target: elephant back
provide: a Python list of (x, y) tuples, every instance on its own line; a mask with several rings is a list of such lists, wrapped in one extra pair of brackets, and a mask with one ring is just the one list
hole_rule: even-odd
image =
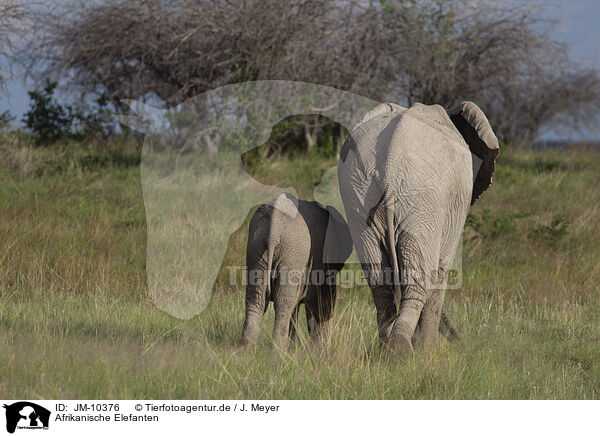
[(468, 149), (468, 147), (463, 137), (459, 134), (447, 113), (442, 106), (436, 104), (432, 105), (425, 105), (420, 103), (416, 103), (403, 115), (406, 117), (412, 117), (430, 128), (438, 131), (448, 139)]
[(468, 203), (468, 198), (471, 194), (472, 178), (471, 156), (466, 142), (454, 126), (444, 108), (439, 105), (425, 105), (417, 103), (407, 110), (393, 118), (377, 135), (376, 154), (376, 167), (380, 175), (380, 186), (387, 197), (387, 201), (400, 201), (426, 210), (420, 203), (436, 202), (441, 205), (449, 202)]
[(399, 215), (408, 214), (409, 208), (415, 208), (427, 214), (428, 204), (440, 204), (443, 209), (447, 203), (468, 205), (472, 184), (472, 168), (469, 148), (442, 107), (438, 105), (429, 106), (416, 104), (409, 109), (400, 110), (388, 105), (376, 108), (354, 129), (341, 150), (338, 174), (341, 194), (349, 221), (363, 220), (368, 223), (372, 214), (382, 202), (395, 202), (399, 206), (395, 209)]
[(400, 114), (406, 111), (407, 109), (394, 103), (387, 102), (379, 105), (374, 108), (365, 114), (361, 120), (355, 125), (353, 130), (357, 128), (373, 118), (383, 115)]

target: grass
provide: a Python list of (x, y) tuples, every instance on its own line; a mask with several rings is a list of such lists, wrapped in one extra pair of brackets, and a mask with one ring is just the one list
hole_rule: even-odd
[[(103, 146), (68, 144), (51, 149), (33, 149), (0, 138), (0, 393), (1, 398), (43, 398), (362, 399), (457, 399), (598, 398), (600, 394), (600, 249), (600, 152), (582, 149), (558, 152), (502, 151), (493, 184), (472, 209), (464, 234), (462, 289), (448, 291), (447, 304), (465, 339), (456, 345), (441, 338), (436, 350), (415, 352), (406, 362), (390, 361), (377, 347), (374, 305), (365, 285), (342, 290), (336, 311), (334, 335), (325, 352), (310, 350), (304, 331), (298, 344), (280, 359), (268, 343), (274, 317), (271, 308), (263, 320), (261, 338), (256, 350), (236, 351), (243, 318), (243, 288), (230, 288), (221, 273), (207, 310), (185, 322), (157, 309), (149, 296), (145, 275), (146, 231), (137, 148), (124, 145)], [(260, 182), (294, 187), (305, 198), (333, 162), (312, 155), (260, 163), (252, 169)], [(232, 265), (244, 262), (245, 229), (243, 225), (232, 237), (223, 264)]]

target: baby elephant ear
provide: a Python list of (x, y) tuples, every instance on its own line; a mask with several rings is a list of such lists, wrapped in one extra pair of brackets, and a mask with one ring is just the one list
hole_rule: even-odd
[(486, 189), (490, 186), (495, 168), (495, 161), (499, 153), (499, 149), (498, 140), (482, 110), (478, 106), (471, 102), (467, 101), (463, 101), (447, 112), (454, 125), (460, 133), (469, 147), (472, 154), (475, 155), (473, 159), (473, 187), (471, 203), (472, 205)]
[(328, 264), (344, 264), (352, 252), (353, 246), (352, 240), (348, 225), (342, 215), (332, 206), (326, 206), (329, 216), (324, 245), (323, 259), (323, 263)]

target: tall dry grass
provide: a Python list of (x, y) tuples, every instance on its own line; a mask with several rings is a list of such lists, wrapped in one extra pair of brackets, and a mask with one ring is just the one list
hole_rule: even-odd
[[(350, 398), (379, 399), (404, 398), (598, 398), (600, 387), (600, 314), (598, 297), (600, 282), (600, 153), (592, 149), (536, 152), (503, 150), (492, 187), (471, 210), (464, 237), (462, 290), (448, 291), (448, 308), (465, 336), (458, 345), (441, 340), (435, 351), (418, 351), (405, 362), (391, 361), (377, 346), (374, 308), (368, 287), (341, 288), (330, 345), (321, 353), (310, 348), (302, 323), (300, 342), (279, 359), (271, 349), (269, 337), (274, 318), (270, 309), (263, 320), (260, 341), (256, 349), (239, 352), (236, 346), (243, 319), (243, 289), (228, 285), (228, 272), (222, 270), (207, 310), (186, 322), (158, 310), (148, 294), (145, 271), (146, 228), (136, 147), (114, 144), (115, 149), (69, 144), (47, 151), (5, 142), (0, 145), (0, 392), (2, 398)], [(262, 163), (254, 167), (255, 178), (264, 183), (292, 186), (305, 198), (331, 163), (313, 155)], [(223, 264), (243, 264), (245, 244), (245, 225), (232, 235)]]

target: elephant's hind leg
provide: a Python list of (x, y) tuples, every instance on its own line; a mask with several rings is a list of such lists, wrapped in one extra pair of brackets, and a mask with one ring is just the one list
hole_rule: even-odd
[(290, 338), (289, 335), (289, 330), (293, 312), (293, 308), (283, 307), (277, 308), (276, 304), (275, 313), (275, 323), (273, 333), (273, 344), (278, 352), (285, 352), (288, 347)]
[(448, 313), (446, 305), (442, 306), (442, 311), (440, 323), (440, 332), (450, 341), (460, 341), (462, 338), (460, 331)]
[(296, 342), (297, 338), (297, 325), (298, 313), (300, 308), (300, 304), (297, 304), (292, 314), (289, 327), (289, 342), (293, 344), (294, 343)]
[(389, 285), (379, 284), (375, 284), (371, 286), (372, 293), (376, 308), (377, 316), (378, 334), (382, 345), (386, 345), (389, 341), (393, 324), (396, 317), (397, 312), (393, 288)]
[(290, 336), (290, 327), (294, 312), (300, 300), (300, 290), (298, 285), (286, 283), (281, 283), (273, 298), (275, 314), (275, 322), (273, 332), (273, 342), (276, 349), (280, 352), (286, 351), (289, 344)]
[[(427, 243), (403, 231), (400, 236), (397, 247), (398, 258), (402, 275), (402, 294), (400, 306), (392, 328), (390, 341), (393, 351), (402, 358), (412, 351), (412, 339), (420, 319), (423, 315), (427, 321), (419, 325), (419, 335), (426, 335), (428, 339), (436, 337), (439, 324), (439, 314), (435, 316), (439, 304), (443, 304), (443, 294), (439, 298), (430, 298), (433, 287), (432, 277), (434, 270), (437, 275), (438, 263), (436, 254), (426, 249)], [(431, 327), (435, 323), (435, 333), (431, 333)]]
[(390, 338), (388, 344), (393, 353), (402, 358), (411, 353), (413, 348), (411, 341), (416, 329), (417, 325), (423, 306), (423, 302), (417, 299), (403, 299), (399, 307), (398, 315), (395, 319), (391, 329)]
[(335, 309), (336, 293), (337, 292), (336, 285), (321, 285), (318, 289), (314, 298), (306, 304), (307, 316), (307, 322), (310, 322), (309, 327), (309, 332), (313, 345), (320, 349), (329, 339), (331, 334), (331, 320)]
[(245, 318), (240, 344), (243, 346), (256, 343), (259, 335), (259, 323), (265, 311), (266, 303), (264, 306), (253, 301), (249, 302), (247, 297)]
[(445, 289), (432, 289), (423, 307), (413, 339), (415, 344), (422, 347), (427, 348), (431, 347), (437, 343), (439, 328), (445, 293)]
[[(248, 265), (252, 265), (248, 269), (246, 291), (246, 302), (245, 317), (240, 344), (242, 346), (256, 343), (258, 339), (260, 329), (258, 325), (268, 306), (267, 284), (266, 259), (255, 255), (248, 256)], [(266, 252), (263, 256), (265, 258)]]
[(260, 329), (259, 326), (260, 321), (265, 311), (266, 305), (257, 304), (254, 302), (249, 303), (247, 298), (245, 318), (242, 334), (240, 341), (240, 345), (243, 346), (256, 343), (258, 339)]

